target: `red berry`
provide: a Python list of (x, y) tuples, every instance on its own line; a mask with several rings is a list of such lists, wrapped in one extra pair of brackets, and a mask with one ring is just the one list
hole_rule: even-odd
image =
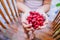
[(34, 29), (38, 28), (39, 25), (35, 25)]
[(30, 11), (30, 15), (34, 15), (34, 12)]
[(37, 15), (33, 15), (33, 18), (37, 17)]
[(37, 23), (36, 22), (32, 25), (36, 25)]
[(40, 26), (43, 26), (43, 23), (41, 23)]
[(32, 27), (35, 29), (39, 27), (37, 26), (43, 26), (43, 24), (45, 20), (44, 16), (40, 14), (39, 13), (34, 11), (33, 13), (31, 10), (30, 14), (31, 15), (27, 17), (27, 20), (29, 24), (32, 24)]

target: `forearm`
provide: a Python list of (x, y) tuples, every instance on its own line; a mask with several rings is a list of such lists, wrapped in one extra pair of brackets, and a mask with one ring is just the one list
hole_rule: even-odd
[(38, 8), (38, 10), (41, 10), (46, 13), (47, 12), (49, 11), (50, 7), (50, 5), (48, 4), (46, 4)]
[(44, 0), (43, 2), (43, 6), (39, 7), (38, 9), (42, 10), (44, 12), (48, 12), (50, 8), (51, 0)]
[(25, 4), (21, 2), (17, 2), (18, 11), (19, 10), (23, 12), (29, 11), (30, 9), (25, 5), (23, 5)]

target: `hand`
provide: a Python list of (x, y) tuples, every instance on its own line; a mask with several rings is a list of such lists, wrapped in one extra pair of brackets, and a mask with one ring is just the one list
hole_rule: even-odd
[(29, 15), (29, 11), (26, 12), (21, 15), (21, 22), (24, 28), (27, 28), (27, 30), (31, 30), (29, 27), (32, 25), (27, 23), (29, 22), (26, 20)]
[(46, 13), (42, 10), (41, 9), (37, 9), (36, 12), (38, 12), (44, 16), (45, 18), (44, 26), (42, 26), (36, 29), (42, 28), (45, 28), (47, 26), (48, 22), (48, 17)]
[(25, 38), (27, 38), (26, 32), (25, 34), (23, 27), (19, 24), (18, 26), (16, 23), (12, 23), (14, 24), (9, 24), (8, 27), (8, 29), (6, 29), (6, 33), (8, 33), (6, 35), (10, 38), (12, 39), (10, 40), (25, 40)]

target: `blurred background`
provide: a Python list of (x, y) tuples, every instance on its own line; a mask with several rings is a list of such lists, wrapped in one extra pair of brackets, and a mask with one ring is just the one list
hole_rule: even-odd
[[(60, 6), (56, 6), (58, 3), (60, 3), (60, 0), (52, 0), (51, 5), (49, 12), (47, 13), (49, 21), (53, 22), (56, 17), (57, 16), (59, 11), (60, 11)], [(5, 36), (2, 31), (0, 30), (0, 40), (10, 40), (9, 37)], [(4, 8), (2, 6), (0, 2), (0, 9), (2, 9), (3, 12), (6, 17), (7, 17), (8, 20), (10, 22), (9, 18), (6, 16), (6, 12), (4, 11)], [(0, 19), (3, 22), (4, 25), (6, 23), (0, 14)], [(9, 8), (7, 7), (9, 12), (10, 11)], [(11, 13), (10, 15), (12, 17)], [(7, 2), (6, 5), (7, 5)], [(14, 15), (16, 15), (14, 14)], [(16, 2), (15, 2), (16, 3)], [(60, 18), (60, 17), (59, 17)], [(60, 24), (59, 25), (60, 25)], [(7, 26), (7, 25), (6, 25)], [(1, 27), (1, 26), (0, 26)], [(60, 26), (59, 26), (60, 27)], [(60, 37), (60, 36), (59, 36)], [(59, 39), (60, 40), (60, 39)]]

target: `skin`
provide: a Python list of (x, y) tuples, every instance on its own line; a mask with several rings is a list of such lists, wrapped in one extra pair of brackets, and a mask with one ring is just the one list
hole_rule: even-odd
[[(20, 11), (25, 12), (30, 10), (30, 8), (29, 8), (25, 5), (24, 4), (24, 0), (17, 0), (17, 6)], [(44, 12), (48, 12), (50, 8), (50, 6), (51, 0), (44, 0), (43, 5), (44, 6), (40, 6), (37, 10), (43, 10)]]
[(24, 4), (24, 0), (17, 0), (17, 6), (19, 10), (25, 13), (26, 12), (30, 10), (30, 8), (25, 5)]
[[(43, 5), (41, 6), (35, 11), (40, 12), (40, 10), (42, 10), (42, 12), (44, 12), (44, 13), (48, 12), (50, 8), (50, 3), (51, 3), (51, 0), (45, 0), (43, 1)], [(26, 11), (28, 13), (30, 11), (30, 8), (25, 5), (24, 5), (24, 0), (16, 0), (17, 1), (17, 7), (18, 7), (18, 9), (26, 14)], [(29, 27), (30, 25), (26, 23), (26, 21), (24, 21), (22, 23), (24, 27)], [(26, 17), (24, 16), (23, 18)], [(26, 20), (26, 19), (25, 19)], [(25, 23), (24, 22), (25, 22)], [(25, 23), (26, 23), (26, 24)]]
[(45, 13), (49, 11), (51, 2), (51, 0), (44, 0), (43, 5), (44, 6), (39, 7), (38, 10), (43, 10), (44, 13), (45, 11)]
[[(20, 27), (22, 26), (19, 24), (17, 28), (17, 24), (14, 23), (14, 24), (11, 25), (8, 25), (9, 26), (9, 30), (6, 30), (6, 32), (8, 33), (8, 35), (11, 34), (12, 39), (11, 40), (24, 40), (25, 38), (23, 36), (20, 36)], [(26, 14), (30, 11), (30, 8), (27, 7), (26, 5), (24, 5), (24, 0), (16, 0), (17, 1), (17, 6), (20, 11), (24, 12)], [(48, 10), (50, 9), (50, 2), (51, 2), (51, 0), (44, 0), (43, 6), (40, 7), (37, 9), (37, 12), (38, 10), (43, 10), (43, 12), (48, 12)], [(31, 24), (30, 25), (26, 23), (22, 23), (24, 27), (29, 27)], [(2, 31), (5, 31), (2, 29)], [(10, 31), (11, 29), (12, 31)], [(27, 36), (25, 36), (27, 38)], [(13, 35), (14, 35), (14, 36)], [(12, 36), (13, 36), (13, 37)]]
[[(21, 18), (25, 18), (26, 16), (25, 17), (24, 14), (26, 15), (27, 15), (28, 12), (29, 14), (30, 9), (31, 8), (29, 8), (25, 5), (24, 4), (24, 0), (16, 0), (17, 2), (17, 6), (20, 11), (24, 12), (24, 13), (22, 16), (24, 17)], [(26, 37), (27, 39), (27, 36), (24, 37), (22, 36), (21, 38), (20, 33), (20, 28), (18, 31), (18, 28), (13, 28), (14, 30), (13, 29), (14, 34), (13, 32), (14, 35), (11, 40), (24, 40), (25, 38)], [(48, 12), (50, 8), (50, 4), (51, 0), (44, 0), (43, 6), (39, 7), (36, 11), (42, 10), (44, 12)], [(26, 23), (26, 21), (23, 21), (22, 24), (24, 27), (29, 27), (31, 24), (30, 25)], [(13, 27), (17, 26), (16, 27), (18, 26), (15, 24), (11, 26)], [(14, 32), (17, 31), (16, 33)], [(24, 19), (25, 20), (27, 19)], [(20, 26), (20, 25), (19, 24), (19, 26)], [(17, 30), (16, 31), (16, 29), (17, 29)], [(22, 19), (22, 20), (23, 20), (23, 19)]]

